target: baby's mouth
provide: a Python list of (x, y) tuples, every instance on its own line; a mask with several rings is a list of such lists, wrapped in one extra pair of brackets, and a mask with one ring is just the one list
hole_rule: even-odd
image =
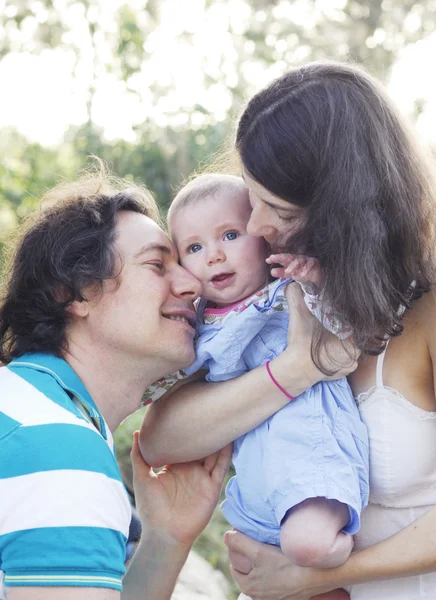
[(233, 277), (234, 277), (235, 273), (220, 273), (212, 277), (211, 282), (215, 287), (222, 287), (229, 283)]
[(220, 281), (224, 280), (234, 274), (232, 273), (222, 273), (215, 275), (212, 279), (212, 281)]

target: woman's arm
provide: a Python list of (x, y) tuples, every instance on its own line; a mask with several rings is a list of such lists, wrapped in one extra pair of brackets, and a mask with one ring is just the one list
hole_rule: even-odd
[(236, 531), (228, 532), (225, 537), (232, 563), (232, 573), (242, 591), (254, 600), (309, 600), (312, 596), (344, 586), (373, 581), (426, 573), (436, 570), (436, 508), (433, 508), (407, 527), (388, 539), (364, 550), (353, 553), (343, 565), (330, 569), (315, 569), (298, 567), (290, 563), (276, 547), (260, 543)]
[[(170, 462), (177, 462), (198, 459), (224, 446), (258, 425), (286, 404), (289, 400), (272, 382), (263, 366), (232, 380), (218, 383), (208, 383), (204, 381), (182, 381), (161, 399), (148, 408), (140, 433), (140, 447), (145, 459), (155, 467)], [(321, 380), (343, 377), (355, 369), (357, 356), (351, 342), (342, 343), (332, 335), (322, 363), (338, 369), (338, 364), (347, 365), (338, 371), (334, 377), (328, 377), (317, 369), (311, 359), (310, 349), (314, 326), (314, 319), (305, 306), (300, 286), (290, 284), (286, 292), (291, 317), (287, 349), (278, 357), (272, 361), (270, 367), (274, 376), (291, 395), (296, 396)]]
[[(436, 571), (436, 506), (412, 523), (389, 538), (366, 549), (353, 553), (347, 561), (339, 567), (331, 569), (307, 569), (291, 565), (277, 548), (257, 542), (237, 532), (228, 532), (225, 537), (233, 567), (233, 574), (243, 592), (255, 600), (262, 598), (266, 600), (308, 600), (311, 596), (347, 585), (414, 575)], [(433, 372), (433, 381), (436, 382), (436, 303), (434, 293), (428, 293), (418, 302), (408, 317), (406, 327), (413, 333), (408, 342), (408, 350), (413, 357), (413, 352), (419, 356), (422, 352), (414, 352), (413, 339), (427, 346), (427, 368)]]

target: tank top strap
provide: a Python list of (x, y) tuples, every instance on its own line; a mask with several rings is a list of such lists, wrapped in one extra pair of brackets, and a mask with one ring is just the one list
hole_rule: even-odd
[[(377, 361), (376, 374), (376, 387), (384, 387), (383, 380), (383, 366), (385, 355), (390, 339), (388, 339), (384, 350), (378, 357)], [(397, 311), (397, 316), (402, 316), (407, 307), (401, 304)], [(410, 284), (409, 289), (410, 295), (412, 295), (413, 291), (417, 283), (414, 279)]]
[(383, 351), (380, 355), (379, 354), (377, 359), (376, 374), (376, 386), (378, 387), (382, 387), (384, 386), (383, 379), (383, 366), (385, 355), (389, 343), (389, 339), (386, 343), (385, 349)]

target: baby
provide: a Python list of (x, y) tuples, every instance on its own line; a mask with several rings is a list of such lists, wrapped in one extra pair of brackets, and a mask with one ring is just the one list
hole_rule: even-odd
[[(333, 567), (343, 563), (348, 558), (353, 546), (352, 535), (359, 530), (361, 511), (368, 501), (368, 437), (347, 382), (342, 380), (318, 383), (256, 428), (235, 441), (233, 455), (236, 476), (229, 481), (222, 511), (233, 527), (260, 541), (280, 546), (283, 553), (293, 562), (301, 566)], [(171, 205), (168, 216), (169, 231), (179, 251), (181, 264), (199, 279), (202, 285), (202, 296), (197, 307), (196, 360), (191, 367), (149, 390), (147, 398), (155, 399), (179, 378), (206, 368), (209, 382), (229, 379), (264, 364), (273, 382), (280, 387), (268, 363), (286, 348), (289, 316), (284, 291), (290, 279), (271, 280), (268, 263), (279, 262), (283, 266), (272, 270), (272, 275), (292, 277), (302, 282), (307, 305), (324, 324), (344, 337), (348, 334), (328, 312), (324, 311), (318, 293), (323, 281), (316, 260), (286, 255), (269, 256), (265, 239), (247, 234), (247, 226), (251, 212), (248, 191), (242, 179), (234, 176), (210, 174), (197, 177), (180, 191)]]

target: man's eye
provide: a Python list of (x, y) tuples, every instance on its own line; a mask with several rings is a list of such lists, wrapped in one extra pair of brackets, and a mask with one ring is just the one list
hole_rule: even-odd
[(152, 266), (158, 268), (158, 270), (163, 270), (164, 268), (164, 264), (161, 262), (149, 262), (145, 264), (147, 264)]
[(192, 244), (188, 249), (188, 253), (195, 253), (201, 250), (201, 248), (202, 248), (200, 244)]
[(235, 231), (230, 231), (225, 233), (224, 238), (229, 241), (235, 240), (238, 236), (238, 233)]

